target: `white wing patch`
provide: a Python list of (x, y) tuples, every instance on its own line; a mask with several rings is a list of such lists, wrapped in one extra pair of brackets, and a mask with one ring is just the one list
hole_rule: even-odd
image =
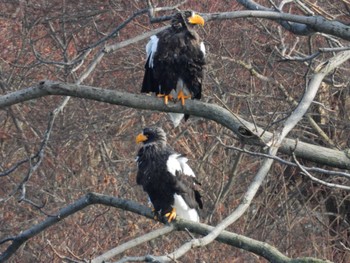
[(155, 35), (154, 35), (150, 37), (150, 41), (147, 43), (146, 47), (147, 59), (150, 55), (149, 63), (149, 67), (152, 68), (153, 68), (153, 58), (155, 53), (157, 49), (159, 38)]
[(201, 42), (200, 45), (200, 49), (205, 57), (206, 54), (206, 51), (205, 46), (203, 42)]
[(176, 175), (176, 171), (180, 172), (188, 176), (196, 177), (193, 171), (189, 165), (187, 163), (188, 159), (180, 154), (173, 154), (169, 156), (167, 162), (167, 170), (172, 174), (175, 176)]
[(193, 171), (189, 165), (187, 163), (188, 159), (186, 157), (180, 156), (178, 159), (178, 160), (180, 163), (182, 170), (184, 174), (190, 176), (195, 177), (195, 175)]
[[(170, 155), (167, 161), (167, 169), (172, 175), (176, 176), (176, 171), (178, 171), (188, 176), (196, 177), (193, 171), (187, 163), (188, 159), (180, 154), (173, 154), (171, 155)], [(174, 195), (174, 203), (173, 207), (176, 208), (176, 213), (179, 217), (196, 222), (199, 222), (199, 216), (197, 210), (189, 207), (181, 195), (175, 194)]]
[(167, 169), (171, 174), (175, 176), (177, 171), (181, 172), (182, 170), (181, 164), (180, 163), (178, 159), (181, 155), (179, 154), (173, 154), (169, 156), (167, 162)]

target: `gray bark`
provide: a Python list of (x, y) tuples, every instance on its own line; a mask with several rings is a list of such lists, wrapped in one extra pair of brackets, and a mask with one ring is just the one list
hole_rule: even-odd
[[(255, 129), (255, 125), (233, 114), (227, 110), (214, 104), (210, 104), (198, 101), (188, 101), (184, 107), (179, 103), (164, 105), (163, 101), (159, 99), (141, 94), (135, 94), (103, 89), (89, 86), (47, 81), (43, 81), (38, 85), (5, 95), (0, 97), (0, 108), (4, 108), (14, 104), (50, 95), (56, 95), (78, 97), (139, 109), (152, 110), (168, 112), (184, 113), (212, 120), (228, 128), (242, 141), (247, 144), (265, 146), (270, 141), (273, 136), (270, 132), (264, 132), (261, 128)], [(286, 154), (291, 154), (293, 151), (297, 157), (321, 164), (344, 169), (350, 169), (350, 155), (349, 151), (344, 152), (323, 147), (291, 139), (285, 138), (282, 143), (279, 151)]]

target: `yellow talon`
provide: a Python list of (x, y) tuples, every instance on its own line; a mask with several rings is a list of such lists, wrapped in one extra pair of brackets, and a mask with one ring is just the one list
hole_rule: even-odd
[(181, 100), (181, 103), (183, 107), (185, 104), (185, 99), (191, 98), (191, 97), (190, 95), (186, 96), (183, 92), (181, 89), (178, 94), (178, 99)]
[(165, 215), (166, 218), (168, 218), (168, 222), (170, 223), (172, 221), (176, 218), (176, 209), (174, 208), (172, 208), (172, 211), (166, 214)]
[(164, 97), (164, 102), (167, 106), (169, 100), (172, 100), (174, 98), (170, 95), (161, 94), (157, 94), (157, 97)]

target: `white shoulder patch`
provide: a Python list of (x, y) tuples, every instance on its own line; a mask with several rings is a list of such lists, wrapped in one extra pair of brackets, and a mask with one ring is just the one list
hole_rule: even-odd
[(155, 53), (157, 49), (159, 38), (155, 35), (154, 35), (150, 37), (150, 41), (147, 43), (146, 48), (147, 58), (150, 57), (149, 63), (149, 67), (152, 68), (153, 68), (153, 58)]
[(167, 161), (167, 170), (172, 174), (175, 176), (176, 175), (176, 171), (180, 172), (188, 176), (196, 177), (193, 171), (189, 165), (187, 163), (188, 159), (187, 158), (182, 156), (179, 154), (173, 154), (171, 155), (170, 155)]
[(176, 175), (176, 171), (182, 171), (182, 168), (180, 163), (178, 159), (178, 157), (181, 155), (179, 154), (173, 154), (169, 156), (167, 162), (167, 169), (171, 174), (175, 176)]
[(205, 57), (206, 54), (206, 51), (204, 43), (205, 42), (201, 42), (200, 45), (200, 49)]
[(182, 157), (182, 156), (177, 159), (179, 160), (182, 170), (182, 172), (186, 175), (190, 176), (195, 177), (195, 175), (193, 171), (189, 165), (187, 163), (188, 159), (186, 157)]

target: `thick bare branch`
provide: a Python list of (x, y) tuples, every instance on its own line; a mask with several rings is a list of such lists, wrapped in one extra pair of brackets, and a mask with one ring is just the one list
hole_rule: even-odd
[(346, 40), (350, 40), (350, 27), (340, 22), (336, 21), (330, 21), (320, 16), (303, 16), (290, 14), (271, 11), (236, 11), (232, 12), (228, 12), (207, 14), (203, 15), (207, 21), (214, 20), (221, 20), (243, 18), (250, 17), (271, 19), (274, 20), (282, 20), (294, 22), (304, 25), (308, 25), (307, 30), (304, 29), (303, 33), (295, 30), (294, 31), (290, 29), (293, 33), (307, 35), (312, 34), (317, 32), (329, 34)]
[(152, 212), (148, 208), (131, 201), (126, 200), (92, 193), (90, 193), (64, 208), (59, 211), (57, 215), (48, 217), (47, 219), (22, 232), (16, 236), (2, 240), (0, 244), (3, 244), (10, 241), (13, 243), (7, 247), (7, 248), (0, 256), (0, 262), (3, 262), (10, 258), (24, 242), (35, 236), (51, 226), (82, 209), (90, 205), (95, 204), (102, 204), (115, 207), (140, 214), (145, 216), (149, 218), (153, 218)]
[[(246, 17), (255, 17), (271, 19), (276, 20), (287, 30), (295, 34), (300, 35), (308, 35), (316, 33), (316, 32), (329, 34), (346, 40), (350, 40), (350, 30), (349, 26), (338, 21), (333, 20), (333, 21), (328, 20), (321, 16), (304, 16), (289, 14), (284, 13), (275, 11), (271, 9), (258, 4), (251, 0), (237, 0), (240, 4), (253, 11), (238, 11), (243, 13), (236, 14), (233, 16)], [(226, 13), (222, 13), (219, 17), (228, 17), (223, 19), (233, 18), (231, 12)]]
[[(216, 240), (223, 243), (251, 252), (261, 256), (268, 260), (270, 262), (287, 262), (292, 263), (313, 262), (315, 263), (330, 262), (322, 260), (313, 258), (305, 258), (291, 259), (287, 257), (275, 248), (264, 242), (258, 241), (248, 237), (224, 230), (217, 236)], [(178, 230), (187, 230), (193, 233), (202, 235), (206, 235), (210, 233), (215, 227), (203, 224), (194, 223), (184, 220), (176, 220), (175, 225)]]
[[(51, 226), (71, 215), (91, 205), (100, 204), (121, 209), (142, 215), (148, 218), (153, 219), (152, 213), (150, 209), (144, 206), (138, 204), (132, 201), (95, 193), (90, 193), (62, 209), (54, 216), (49, 217), (40, 223), (22, 232), (16, 236), (2, 240), (0, 244), (8, 242), (13, 242), (0, 256), (0, 261), (2, 262), (10, 258), (24, 242), (35, 236)], [(237, 234), (225, 231), (217, 236), (217, 241), (225, 243), (252, 252), (265, 258), (270, 261), (277, 262), (304, 262), (290, 259), (273, 247), (265, 243)], [(214, 229), (212, 226), (179, 219), (171, 225), (142, 236), (138, 241), (131, 240), (129, 244), (125, 243), (121, 246), (107, 252), (91, 262), (102, 262), (129, 248), (133, 247), (132, 243), (135, 243), (134, 246), (143, 243), (145, 239), (149, 240), (158, 236), (166, 234), (174, 230), (183, 231), (188, 231), (202, 235), (205, 235)], [(312, 262), (326, 262), (320, 260), (308, 258)], [(157, 257), (147, 256), (144, 258), (153, 258), (157, 259)]]
[[(197, 101), (189, 101), (183, 108), (180, 103), (164, 105), (162, 101), (150, 96), (121, 92), (113, 90), (109, 90), (88, 86), (71, 84), (67, 84), (59, 82), (44, 81), (35, 86), (25, 89), (4, 95), (0, 97), (0, 109), (14, 104), (49, 95), (59, 95), (77, 97), (89, 99), (138, 109), (144, 109), (168, 112), (186, 113), (215, 121), (226, 127), (236, 134), (244, 143), (265, 146), (265, 142), (268, 142), (272, 138), (272, 134), (260, 128), (256, 132), (254, 125), (237, 116), (233, 115), (227, 110), (214, 104), (210, 104)], [(319, 163), (343, 169), (350, 169), (350, 160), (347, 153), (302, 142), (296, 143), (296, 140), (289, 139), (285, 139), (280, 147), (280, 151), (287, 154), (295, 153), (298, 158), (302, 158)], [(259, 134), (263, 134), (260, 139)]]

